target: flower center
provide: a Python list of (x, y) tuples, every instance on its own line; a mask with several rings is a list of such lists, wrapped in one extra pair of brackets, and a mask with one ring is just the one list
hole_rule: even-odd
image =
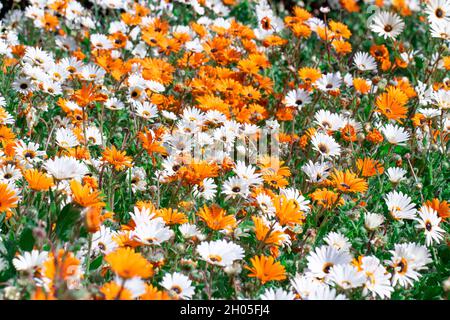
[(322, 270), (323, 270), (323, 272), (328, 274), (330, 271), (331, 267), (333, 267), (333, 263), (328, 262), (330, 263), (325, 263)]
[(221, 257), (218, 255), (210, 255), (208, 256), (209, 260), (211, 260), (213, 262), (220, 262), (222, 261), (222, 257)]

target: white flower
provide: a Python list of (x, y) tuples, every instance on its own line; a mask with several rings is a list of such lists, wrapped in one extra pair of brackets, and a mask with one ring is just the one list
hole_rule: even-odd
[(13, 259), (12, 262), (17, 271), (34, 271), (39, 268), (42, 267), (43, 263), (47, 260), (48, 252), (44, 251), (33, 250), (30, 252), (26, 252), (22, 255), (20, 255)]
[(225, 240), (218, 240), (214, 241), (208, 242), (203, 242), (198, 245), (196, 250), (199, 254), (203, 260), (207, 261), (208, 263), (218, 265), (223, 267), (232, 265), (234, 261), (242, 259), (244, 255), (244, 251), (242, 247), (232, 242), (228, 242)]
[(231, 177), (225, 181), (223, 185), (223, 189), (222, 193), (226, 195), (226, 199), (235, 198), (238, 196), (245, 198), (249, 195), (249, 186), (245, 180), (239, 177)]
[(448, 21), (442, 21), (438, 23), (436, 22), (432, 22), (431, 25), (431, 36), (434, 38), (438, 38), (446, 40), (450, 40), (450, 22)]
[(397, 220), (406, 219), (414, 219), (416, 215), (415, 205), (412, 201), (410, 197), (401, 192), (393, 191), (388, 193), (384, 198), (389, 211), (393, 218)]
[(260, 185), (262, 182), (261, 174), (257, 173), (256, 172), (256, 167), (249, 165), (248, 166), (242, 161), (237, 161), (237, 162), (233, 170), (239, 178), (240, 178), (249, 186), (256, 185)]
[(195, 224), (185, 223), (181, 225), (180, 225), (179, 229), (183, 237), (186, 239), (195, 238), (193, 237), (200, 239), (198, 240), (203, 240), (205, 237), (200, 231)]
[(367, 229), (371, 231), (373, 231), (377, 229), (385, 220), (384, 216), (379, 214), (373, 213), (366, 213), (364, 217), (364, 224)]
[(186, 276), (178, 272), (171, 273), (173, 274), (166, 273), (162, 279), (161, 286), (168, 290), (171, 295), (178, 298), (183, 299), (191, 299), (195, 292), (192, 285), (192, 281)]
[(77, 138), (71, 129), (63, 128), (58, 128), (55, 135), (56, 135), (55, 139), (57, 144), (62, 148), (66, 149), (75, 147), (79, 145), (79, 142)]
[(310, 103), (312, 99), (311, 98), (309, 92), (303, 89), (296, 89), (289, 91), (285, 98), (284, 102), (286, 106), (298, 108), (298, 110), (300, 110), (306, 105)]
[(405, 24), (401, 18), (396, 14), (391, 12), (385, 11), (380, 11), (375, 14), (373, 18), (372, 23), (370, 26), (371, 30), (379, 35), (384, 37), (385, 39), (390, 38), (394, 39), (403, 31)]
[(346, 264), (350, 263), (351, 259), (351, 255), (347, 252), (343, 250), (337, 250), (331, 246), (322, 246), (316, 248), (314, 252), (310, 253), (307, 257), (307, 261), (308, 273), (312, 276), (319, 278), (324, 278), (328, 276), (332, 267), (339, 264)]
[(418, 213), (418, 218), (415, 220), (418, 221), (418, 225), (415, 227), (419, 229), (424, 229), (426, 237), (426, 245), (431, 246), (434, 242), (439, 243), (443, 238), (446, 231), (439, 227), (439, 223), (441, 222), (441, 218), (439, 217), (437, 212), (433, 208), (426, 206), (422, 206)]
[(381, 130), (384, 135), (389, 143), (397, 145), (403, 145), (407, 144), (405, 142), (409, 140), (410, 136), (411, 135), (407, 132), (406, 132), (404, 128), (397, 125), (389, 124), (384, 125), (386, 126), (381, 127)]
[(391, 294), (394, 290), (394, 289), (391, 285), (390, 277), (391, 279), (391, 274), (387, 272), (386, 268), (382, 266), (378, 258), (371, 256), (364, 256), (361, 260), (361, 266), (362, 271), (366, 276), (366, 280), (364, 284), (363, 294), (365, 295), (370, 292), (374, 298), (377, 294), (381, 298), (390, 298)]
[(391, 167), (386, 170), (386, 174), (391, 182), (394, 183), (398, 183), (403, 180), (405, 179), (405, 175), (407, 172), (406, 170), (401, 168), (395, 167)]
[(428, 16), (428, 19), (433, 23), (439, 23), (447, 21), (450, 21), (450, 1), (446, 0), (430, 0), (427, 4), (425, 11), (425, 12)]
[(348, 300), (345, 295), (341, 294), (337, 294), (336, 290), (326, 285), (320, 285), (322, 286), (317, 286), (315, 290), (311, 292), (311, 293), (308, 298), (308, 300)]
[(432, 98), (433, 104), (437, 105), (439, 108), (440, 109), (446, 110), (450, 109), (450, 92), (442, 89), (439, 90), (432, 93)]
[(136, 104), (136, 113), (138, 116), (147, 120), (157, 117), (158, 113), (158, 109), (155, 105), (145, 101), (144, 103), (138, 102), (134, 103)]
[(51, 174), (56, 180), (75, 179), (81, 179), (84, 175), (88, 173), (89, 171), (86, 165), (72, 157), (63, 156), (61, 157), (57, 157), (48, 160), (44, 163), (44, 167), (50, 175)]
[(113, 239), (113, 233), (110, 228), (106, 227), (103, 224), (98, 231), (93, 234), (92, 239), (92, 250), (95, 255), (99, 253), (106, 254), (108, 254), (114, 251), (118, 246), (118, 245)]
[(322, 77), (315, 82), (315, 84), (319, 90), (327, 92), (338, 90), (342, 83), (342, 79), (341, 75), (338, 71), (337, 73), (330, 73), (322, 75)]
[(311, 142), (313, 146), (314, 150), (318, 151), (324, 158), (329, 158), (338, 157), (340, 154), (341, 150), (340, 145), (336, 142), (334, 138), (324, 133), (318, 132), (312, 137)]
[(313, 277), (309, 277), (304, 275), (299, 274), (295, 274), (297, 275), (290, 281), (292, 286), (294, 290), (299, 296), (302, 300), (307, 300), (310, 295), (313, 292), (320, 286), (326, 286), (324, 283), (317, 279)]
[(286, 196), (287, 200), (295, 200), (301, 211), (306, 212), (310, 211), (310, 207), (307, 205), (311, 202), (305, 198), (297, 189), (293, 188), (281, 188), (279, 193), (285, 196)]
[(418, 271), (427, 269), (426, 265), (432, 262), (429, 252), (425, 246), (420, 245), (413, 243), (406, 243), (404, 244), (395, 244), (394, 250), (391, 250), (392, 258), (388, 262), (394, 271), (392, 279), (392, 285), (394, 286), (398, 283), (403, 287), (407, 287), (413, 285), (413, 281), (417, 281), (421, 276)]
[(295, 296), (295, 294), (291, 292), (285, 290), (281, 288), (276, 288), (275, 290), (271, 288), (267, 288), (260, 296), (261, 301), (262, 300), (294, 300)]
[(304, 173), (308, 176), (308, 181), (314, 183), (318, 183), (323, 181), (329, 176), (331, 168), (332, 168), (331, 164), (327, 162), (315, 162), (315, 163), (310, 160), (309, 161), (309, 162), (304, 164), (301, 168)]
[(336, 265), (331, 268), (329, 276), (331, 280), (337, 284), (340, 287), (345, 290), (356, 288), (363, 285), (365, 281), (365, 275), (357, 270), (354, 266), (347, 264), (343, 265)]
[(165, 89), (164, 85), (156, 81), (150, 80), (149, 79), (146, 83), (146, 84), (148, 88), (149, 89), (154, 92), (159, 93), (163, 92)]
[(337, 251), (341, 250), (349, 252), (351, 247), (351, 243), (350, 243), (348, 238), (341, 234), (337, 232), (330, 232), (325, 238), (324, 240), (328, 245), (334, 247)]
[(168, 240), (172, 237), (174, 233), (169, 227), (165, 226), (165, 222), (161, 219), (153, 219), (149, 222), (143, 223), (138, 224), (133, 231), (130, 232), (130, 238), (147, 245), (159, 245), (164, 242)]
[(365, 52), (357, 52), (354, 57), (354, 61), (353, 62), (354, 64), (359, 70), (364, 71), (368, 71), (375, 70), (377, 69), (377, 65), (375, 60), (372, 56)]
[(193, 191), (194, 197), (200, 197), (206, 200), (213, 200), (216, 195), (217, 190), (217, 186), (212, 178), (205, 178), (199, 185), (195, 185)]
[(339, 114), (333, 113), (327, 110), (321, 109), (320, 110), (316, 112), (314, 117), (315, 119), (315, 123), (325, 130), (330, 131), (337, 131), (344, 127), (344, 119)]

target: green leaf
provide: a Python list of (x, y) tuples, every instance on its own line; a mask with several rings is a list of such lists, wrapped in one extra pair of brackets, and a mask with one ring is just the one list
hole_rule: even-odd
[(35, 239), (34, 239), (32, 230), (31, 228), (27, 228), (21, 233), (19, 241), (19, 246), (22, 250), (26, 251), (30, 251), (32, 250), (35, 243)]
[(95, 270), (101, 266), (103, 258), (104, 257), (100, 256), (98, 257), (91, 262), (89, 268), (90, 271)]
[(78, 221), (80, 217), (80, 210), (76, 208), (71, 204), (68, 204), (63, 208), (59, 214), (57, 219), (55, 231), (58, 238), (64, 241), (68, 240), (72, 231), (73, 231), (73, 227)]

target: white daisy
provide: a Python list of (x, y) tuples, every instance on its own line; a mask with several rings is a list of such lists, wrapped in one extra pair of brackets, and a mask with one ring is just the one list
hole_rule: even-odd
[(376, 33), (380, 36), (382, 36), (386, 39), (389, 38), (394, 39), (403, 31), (405, 24), (401, 18), (401, 17), (394, 13), (387, 11), (380, 11), (375, 14), (372, 20), (372, 24), (369, 27), (372, 31)]
[(426, 245), (430, 246), (434, 243), (440, 243), (444, 236), (445, 232), (439, 225), (442, 219), (439, 217), (437, 212), (432, 208), (428, 206), (422, 206), (418, 213), (418, 218), (415, 218), (419, 225), (416, 225), (416, 228), (424, 230), (426, 237)]
[(184, 299), (191, 299), (195, 292), (195, 289), (192, 285), (192, 281), (186, 276), (178, 272), (171, 273), (173, 274), (166, 273), (162, 279), (161, 286), (168, 290), (171, 295), (177, 298)]
[(211, 264), (218, 265), (224, 267), (232, 265), (234, 261), (242, 259), (244, 255), (244, 251), (242, 247), (232, 242), (228, 242), (225, 240), (218, 240), (214, 241), (208, 242), (203, 242), (198, 245), (196, 249), (201, 258)]

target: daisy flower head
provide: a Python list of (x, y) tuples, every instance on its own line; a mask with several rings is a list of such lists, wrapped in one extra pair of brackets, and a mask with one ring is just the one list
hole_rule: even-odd
[(196, 249), (202, 259), (206, 261), (211, 264), (218, 265), (224, 267), (232, 265), (234, 261), (242, 259), (244, 255), (244, 251), (242, 247), (232, 242), (228, 242), (225, 240), (217, 240), (215, 241), (207, 242), (203, 242), (198, 245)]
[(361, 286), (365, 283), (366, 279), (364, 273), (358, 271), (354, 266), (347, 264), (336, 265), (331, 268), (329, 275), (330, 280), (335, 283), (341, 288), (345, 290), (356, 288)]
[(295, 296), (295, 294), (291, 292), (285, 290), (281, 288), (271, 289), (273, 288), (268, 288), (261, 294), (260, 299), (263, 300), (294, 300)]
[(357, 52), (354, 57), (353, 60), (354, 65), (361, 71), (372, 71), (377, 69), (377, 65), (375, 59), (370, 55), (366, 52)]
[(430, 253), (426, 247), (415, 243), (395, 244), (394, 249), (390, 251), (392, 256), (388, 263), (394, 271), (391, 281), (393, 286), (399, 285), (403, 287), (408, 287), (413, 285), (414, 281), (417, 281), (421, 276), (419, 271), (427, 269), (426, 265), (432, 262)]
[(12, 261), (12, 262), (17, 271), (24, 271), (33, 272), (42, 267), (44, 262), (47, 260), (48, 252), (44, 251), (33, 250), (30, 252), (24, 252), (24, 254), (16, 256)]
[(175, 272), (173, 273), (166, 273), (163, 278), (161, 282), (161, 286), (168, 290), (170, 295), (178, 299), (188, 300), (191, 299), (195, 292), (195, 288), (192, 284), (192, 282), (188, 277), (183, 274), (179, 272)]
[(372, 31), (376, 33), (386, 39), (389, 38), (394, 39), (401, 34), (405, 26), (405, 24), (400, 16), (394, 13), (387, 11), (378, 11), (374, 16), (369, 27)]
[(311, 141), (314, 150), (318, 151), (323, 158), (332, 158), (339, 157), (341, 152), (341, 148), (339, 144), (335, 140), (334, 138), (325, 133), (318, 132), (312, 137)]
[(347, 251), (343, 250), (338, 250), (332, 246), (327, 245), (325, 246), (321, 246), (316, 248), (314, 252), (310, 253), (307, 257), (307, 262), (308, 274), (315, 277), (320, 278), (325, 278), (329, 277), (330, 272), (331, 268), (336, 265), (343, 264), (348, 264), (351, 260), (351, 255)]
[(396, 145), (405, 145), (407, 140), (409, 140), (410, 136), (410, 134), (402, 127), (395, 124), (386, 124), (385, 126), (381, 127), (381, 130), (384, 135), (389, 143)]
[(425, 12), (428, 16), (428, 18), (431, 23), (443, 23), (447, 21), (450, 21), (450, 1), (446, 0), (429, 0), (426, 6)]
[(428, 206), (422, 206), (418, 212), (418, 216), (415, 220), (419, 223), (416, 226), (417, 229), (423, 229), (426, 237), (426, 245), (430, 246), (434, 243), (440, 243), (444, 236), (445, 232), (439, 225), (442, 219), (438, 216), (437, 211), (432, 208)]
[(309, 92), (303, 89), (296, 89), (289, 91), (285, 98), (284, 102), (286, 106), (290, 107), (294, 107), (300, 110), (306, 105), (310, 103), (313, 100), (310, 96)]
[(405, 179), (405, 176), (407, 172), (405, 169), (396, 167), (391, 167), (386, 170), (386, 174), (388, 177), (389, 181), (395, 184), (397, 184)]
[(407, 195), (401, 192), (392, 191), (384, 196), (385, 202), (392, 217), (397, 220), (410, 219), (415, 219), (417, 210), (415, 208), (416, 205), (413, 203), (411, 198)]

